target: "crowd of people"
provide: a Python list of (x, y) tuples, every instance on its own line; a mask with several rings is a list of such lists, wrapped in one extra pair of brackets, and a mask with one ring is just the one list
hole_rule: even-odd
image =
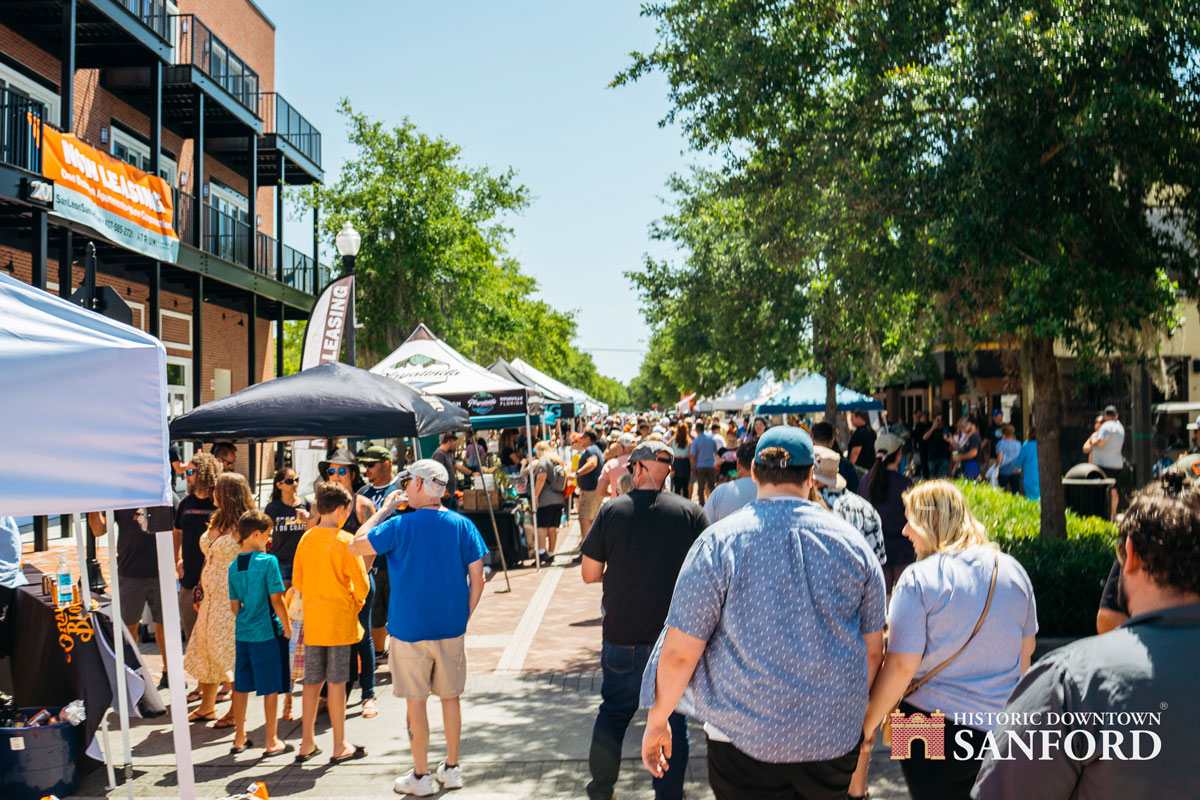
[[(870, 427), (867, 414), (854, 414), (844, 450), (832, 424), (770, 426), (764, 421), (728, 427), (705, 420), (662, 420), (627, 454), (633, 489), (600, 505), (581, 545), (583, 581), (603, 583), (602, 698), (593, 732), (588, 797), (611, 798), (618, 777), (620, 744), (638, 706), (649, 709), (641, 753), (659, 799), (682, 798), (690, 714), (704, 721), (710, 785), (718, 798), (866, 798), (870, 753), (882, 724), (899, 719), (944, 720), (945, 757), (918, 749), (899, 763), (912, 798), (1108, 797), (1111, 785), (1129, 794), (1198, 795), (1200, 778), (1187, 767), (1191, 740), (1183, 729), (1198, 705), (1193, 693), (1158, 741), (1159, 762), (1053, 747), (1032, 761), (996, 749), (996, 735), (1061, 740), (1072, 735), (1071, 711), (1144, 712), (1160, 707), (1154, 698), (1185, 692), (1185, 668), (1175, 654), (1200, 645), (1200, 491), (1183, 469), (1171, 469), (1134, 499), (1121, 521), (1119, 549), (1097, 626), (1101, 634), (1121, 624), (1122, 637), (1077, 642), (1032, 664), (1038, 626), (1034, 589), (1022, 564), (996, 547), (949, 475), (983, 479), (993, 469), (997, 486), (1019, 493), (1032, 471), (1036, 491), (1036, 439), (1018, 442), (1013, 427), (996, 414), (985, 434), (968, 418), (953, 431), (921, 414), (911, 432), (895, 426)], [(1089, 444), (1119, 453), (1124, 432), (1111, 408)], [(732, 455), (736, 467), (714, 490), (701, 469)], [(1111, 743), (1131, 733), (1124, 724), (1098, 733)], [(585, 452), (605, 436), (603, 425), (579, 445)]]
[[(555, 563), (573, 504), (581, 527), (578, 561), (583, 581), (602, 584), (601, 697), (590, 746), (587, 797), (611, 799), (619, 776), (622, 741), (639, 707), (649, 709), (641, 752), (659, 798), (682, 798), (689, 751), (688, 717), (704, 721), (710, 783), (717, 798), (866, 798), (870, 752), (882, 722), (944, 714), (944, 741), (979, 756), (938, 758), (918, 750), (899, 763), (912, 798), (1110, 796), (1075, 792), (1080, 787), (1149, 786), (1151, 767), (1142, 761), (1075, 761), (1061, 751), (1033, 764), (996, 755), (995, 731), (1029, 732), (1029, 724), (995, 725), (1007, 711), (1151, 710), (1147, 698), (1191, 696), (1177, 654), (1195, 649), (1200, 612), (1200, 491), (1178, 468), (1136, 497), (1122, 518), (1120, 547), (1097, 619), (1098, 631), (1121, 630), (1102, 643), (1081, 642), (1032, 664), (1038, 621), (1033, 586), (1020, 562), (998, 550), (949, 475), (989, 479), (1009, 491), (1022, 491), (1037, 441), (1019, 442), (1011, 425), (996, 416), (983, 434), (969, 417), (952, 430), (920, 413), (910, 428), (855, 412), (847, 424), (773, 425), (764, 418), (613, 417), (578, 426), (574, 433), (502, 431), (497, 442), (446, 434), (432, 455), (396, 470), (397, 454), (381, 446), (330, 449), (311, 494), (303, 495), (295, 469), (280, 468), (261, 511), (231, 446), (217, 445), (175, 465), (187, 488), (174, 511), (178, 598), (160, 598), (153, 541), (136, 511), (116, 513), (123, 621), (134, 634), (147, 606), (161, 650), (163, 600), (180, 604), (192, 721), (232, 730), (230, 751), (309, 762), (328, 748), (329, 764), (364, 758), (368, 748), (346, 730), (348, 698), (357, 684), (364, 721), (378, 716), (374, 674), (384, 661), (395, 696), (404, 698), (413, 767), (394, 781), (397, 793), (425, 796), (464, 785), (459, 759), (466, 666), (464, 634), (483, 591), (487, 548), (474, 524), (456, 511), (456, 480), (504, 471), (536, 507), (536, 547), (543, 563)], [(1196, 778), (1180, 771), (1187, 738), (1168, 741), (1164, 731), (1155, 786), (1196, 790)], [(1085, 446), (1098, 467), (1109, 471), (1125, 433), (1111, 408)], [(447, 750), (439, 763), (430, 758), (429, 695), (440, 698)], [(262, 697), (267, 724), (259, 743), (245, 727), (250, 693)], [(301, 740), (286, 742), (276, 721), (291, 718), (294, 685), (299, 683)], [(331, 742), (318, 742), (316, 719), (328, 713)], [(106, 533), (102, 514), (88, 519), (96, 536)], [(1186, 724), (1184, 710), (1165, 727)]]

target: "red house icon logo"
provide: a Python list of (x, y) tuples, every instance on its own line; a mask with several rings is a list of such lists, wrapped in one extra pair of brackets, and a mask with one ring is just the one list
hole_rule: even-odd
[(906, 716), (897, 709), (890, 714), (889, 719), (891, 730), (891, 760), (904, 760), (911, 757), (911, 743), (916, 740), (921, 740), (925, 746), (926, 758), (932, 760), (944, 760), (945, 715), (938, 709), (928, 717), (920, 712)]

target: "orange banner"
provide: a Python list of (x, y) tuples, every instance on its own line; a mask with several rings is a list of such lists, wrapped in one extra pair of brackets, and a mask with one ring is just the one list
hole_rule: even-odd
[(171, 187), (164, 179), (150, 174), (80, 141), (73, 134), (65, 134), (47, 126), (42, 126), (44, 138), (43, 155), (43, 175), (55, 183), (54, 215), (89, 226), (114, 243), (159, 260), (174, 262), (178, 257), (179, 238), (173, 226), (174, 214)]

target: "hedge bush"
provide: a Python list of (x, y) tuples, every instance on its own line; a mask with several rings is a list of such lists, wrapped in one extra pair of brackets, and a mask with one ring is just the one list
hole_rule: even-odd
[(1046, 539), (1040, 536), (1040, 508), (1038, 503), (979, 482), (955, 481), (966, 497), (971, 512), (983, 523), (991, 539), (1020, 562), (1027, 572), (1032, 583), (1038, 608), (1039, 636), (1074, 637), (1095, 635), (1095, 619), (1101, 592), (1115, 556), (1116, 525), (1100, 518), (1080, 516), (1067, 511), (1067, 540)]

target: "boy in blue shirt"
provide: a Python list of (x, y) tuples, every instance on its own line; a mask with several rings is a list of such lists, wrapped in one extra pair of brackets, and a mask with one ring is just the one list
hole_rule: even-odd
[(265, 757), (292, 751), (293, 746), (284, 742), (277, 736), (278, 694), (291, 692), (291, 674), (288, 652), (291, 626), (283, 596), (285, 589), (277, 557), (267, 554), (272, 526), (272, 520), (261, 511), (251, 509), (239, 519), (236, 535), (242, 544), (241, 552), (230, 565), (228, 575), (230, 602), (236, 618), (236, 651), (233, 707), (236, 729), (231, 755), (241, 753), (253, 746), (245, 731), (248, 694), (253, 691), (264, 698), (265, 724)]

